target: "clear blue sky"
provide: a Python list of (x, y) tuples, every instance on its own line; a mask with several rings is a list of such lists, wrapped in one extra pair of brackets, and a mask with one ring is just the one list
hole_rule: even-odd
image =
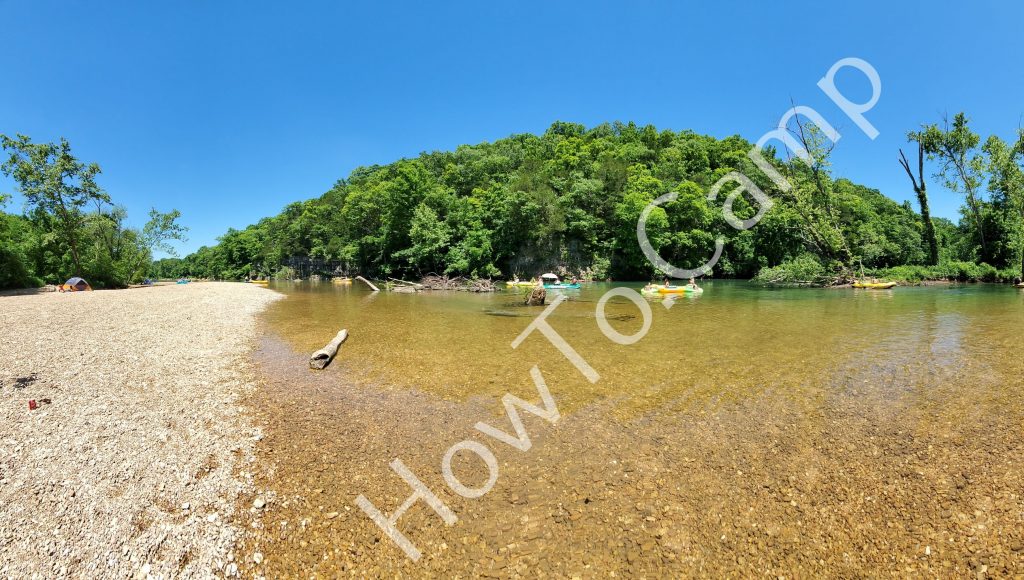
[[(317, 196), (355, 167), (525, 132), (543, 132), (554, 119), (593, 124), (621, 120), (723, 136), (737, 133), (754, 140), (773, 127), (792, 100), (816, 108), (844, 134), (834, 158), (836, 172), (903, 200), (912, 192), (895, 156), (907, 130), (962, 109), (968, 112), (978, 133), (1012, 136), (1024, 113), (1024, 45), (1020, 41), (1024, 7), (1016, 2), (850, 2), (838, 7), (818, 2), (500, 2), (304, 2), (300, 8), (285, 2), (71, 2), (46, 0), (0, 1), (5, 54), (0, 72), (0, 133), (22, 132), (39, 141), (68, 137), (80, 158), (102, 164), (101, 183), (139, 226), (149, 207), (180, 209), (191, 234), (185, 252), (210, 244), (229, 227), (239, 228), (279, 211), (286, 203)], [(835, 60), (849, 56), (861, 57), (876, 66), (884, 85), (880, 102), (867, 116), (882, 134), (871, 142), (815, 85)], [(840, 88), (854, 100), (866, 101), (870, 86), (854, 72), (839, 77)], [(933, 202), (936, 214), (955, 218), (960, 201), (934, 187)], [(12, 183), (0, 180), (0, 191), (12, 191)], [(6, 209), (20, 211), (17, 199)]]

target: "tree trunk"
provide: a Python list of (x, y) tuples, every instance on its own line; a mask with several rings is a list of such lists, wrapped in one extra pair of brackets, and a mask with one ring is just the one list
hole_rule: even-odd
[(75, 270), (74, 276), (82, 277), (82, 272), (76, 236), (70, 225), (65, 227), (65, 235), (67, 236), (71, 250)]
[(899, 162), (911, 180), (913, 189), (918, 197), (924, 229), (925, 242), (928, 246), (929, 258), (929, 265), (937, 265), (939, 257), (938, 243), (930, 213), (923, 170), (924, 162), (924, 151), (923, 146), (919, 141), (918, 146), (918, 178), (915, 177), (902, 150), (899, 150), (900, 156)]
[(924, 233), (929, 252), (929, 265), (937, 265), (939, 258), (939, 249), (933, 222), (930, 216), (930, 211), (926, 191), (923, 182), (917, 192), (919, 201), (924, 228)]

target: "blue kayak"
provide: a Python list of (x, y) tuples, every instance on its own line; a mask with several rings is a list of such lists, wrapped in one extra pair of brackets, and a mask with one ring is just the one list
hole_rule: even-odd
[(576, 283), (568, 283), (570, 284), (562, 283), (556, 284), (545, 284), (542, 286), (546, 289), (580, 289), (582, 284)]

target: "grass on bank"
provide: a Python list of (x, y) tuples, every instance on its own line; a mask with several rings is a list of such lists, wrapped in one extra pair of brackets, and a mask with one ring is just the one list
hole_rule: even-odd
[[(865, 269), (862, 276), (907, 285), (913, 285), (928, 281), (985, 282), (996, 283), (1012, 283), (1021, 276), (1020, 270), (1012, 268), (998, 269), (988, 264), (957, 261), (948, 261), (934, 266), (916, 265), (907, 265), (877, 269)], [(804, 254), (794, 259), (774, 267), (764, 268), (755, 276), (754, 281), (760, 284), (778, 286), (829, 286), (845, 282), (847, 277), (839, 274), (834, 266), (823, 264), (815, 255)], [(862, 274), (855, 272), (858, 277)]]

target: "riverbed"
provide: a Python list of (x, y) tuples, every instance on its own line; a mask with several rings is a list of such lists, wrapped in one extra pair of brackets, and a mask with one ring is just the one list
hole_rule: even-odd
[[(592, 284), (570, 292), (545, 319), (597, 375), (588, 377), (543, 335), (534, 331), (515, 349), (511, 344), (545, 309), (522, 306), (519, 292), (391, 294), (326, 283), (272, 284), (286, 296), (261, 315), (265, 331), (255, 357), (263, 385), (248, 403), (266, 438), (257, 445), (257, 495), (245, 498), (244, 570), (274, 576), (313, 572), (322, 575), (580, 576), (795, 575), (1018, 574), (1024, 572), (1024, 412), (1019, 332), (1024, 322), (1024, 293), (1004, 286), (961, 285), (869, 290), (771, 290), (736, 281), (708, 281), (703, 295), (648, 300), (650, 329), (632, 345), (613, 342), (598, 326), (598, 301), (617, 284)], [(355, 504), (360, 494), (389, 515), (413, 492), (389, 464), (397, 457), (458, 519), (449, 525), (421, 500), (395, 524), (423, 556), (415, 562)], [(506, 392), (541, 405), (531, 371), (536, 365), (558, 408), (557, 422), (521, 412), (532, 446), (524, 451), (476, 430), (479, 421), (515, 435), (501, 401)], [(473, 500), (454, 492), (442, 473), (442, 460), (452, 445), (468, 440), (483, 443), (496, 459), (497, 470), (472, 453), (456, 453), (451, 470), (466, 487), (482, 489), (495, 472), (493, 487)], [(644, 311), (619, 296), (603, 305), (608, 325), (623, 336), (636, 335), (646, 323)], [(307, 370), (306, 358), (342, 328), (351, 333), (336, 362), (320, 373)]]

